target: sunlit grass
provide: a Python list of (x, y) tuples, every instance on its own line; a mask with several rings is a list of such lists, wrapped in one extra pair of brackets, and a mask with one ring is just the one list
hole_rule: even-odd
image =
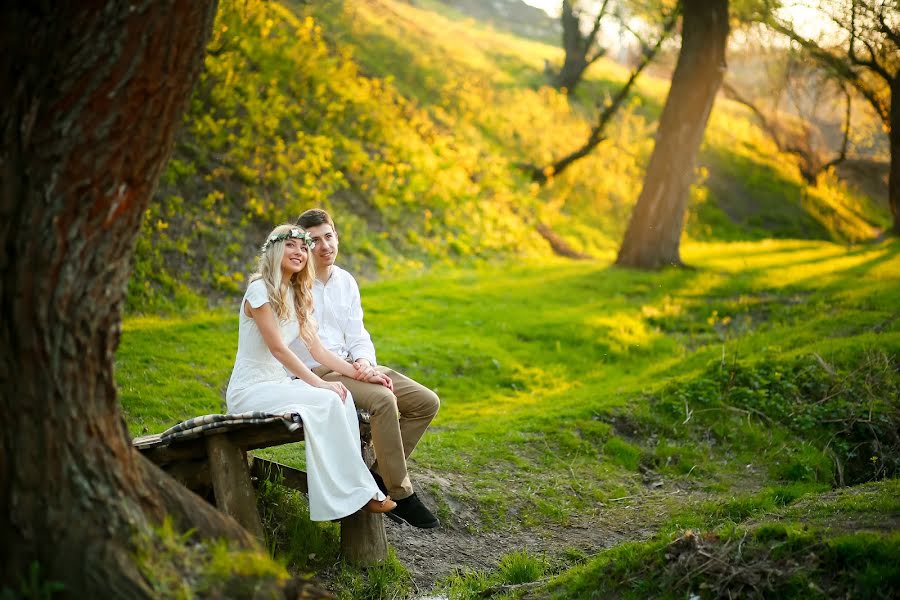
[[(630, 478), (644, 454), (597, 419), (633, 410), (631, 403), (643, 394), (656, 392), (672, 380), (696, 377), (711, 361), (820, 356), (826, 361), (853, 358), (870, 347), (896, 353), (900, 348), (900, 323), (894, 317), (900, 296), (900, 259), (896, 242), (848, 248), (822, 242), (766, 241), (750, 243), (688, 244), (684, 257), (695, 269), (645, 273), (611, 267), (609, 263), (550, 260), (415, 273), (363, 286), (366, 318), (382, 361), (435, 389), (442, 399), (442, 409), (413, 458), (418, 468), (461, 474), (472, 482), (469, 491), (493, 520), (534, 492), (552, 504), (558, 521), (571, 513), (595, 510), (597, 499), (626, 494), (640, 483)], [(230, 311), (174, 318), (146, 317), (127, 320), (117, 364), (120, 391), (132, 433), (156, 432), (183, 418), (220, 410), (236, 344), (236, 318)], [(302, 447), (286, 446), (270, 451), (280, 460), (302, 464)], [(754, 439), (750, 431), (748, 459), (772, 442), (768, 434)], [(695, 455), (693, 465), (672, 467), (682, 473), (709, 460)]]

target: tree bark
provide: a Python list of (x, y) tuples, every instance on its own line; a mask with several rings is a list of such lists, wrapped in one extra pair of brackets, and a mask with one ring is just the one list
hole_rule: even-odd
[(556, 89), (565, 90), (568, 95), (573, 95), (575, 88), (581, 80), (587, 68), (604, 54), (604, 49), (594, 47), (601, 21), (606, 12), (609, 0), (604, 0), (594, 21), (591, 32), (587, 35), (582, 34), (580, 27), (580, 16), (570, 1), (564, 0), (561, 7), (562, 45), (565, 53), (563, 65), (560, 70), (553, 78), (553, 85)]
[(567, 47), (563, 65), (559, 72), (554, 79), (553, 85), (557, 90), (566, 90), (566, 94), (573, 95), (576, 88), (589, 64), (584, 56), (579, 53), (577, 49), (571, 50)]
[(668, 97), (661, 117), (656, 143), (646, 173), (643, 188), (631, 217), (617, 260), (617, 264), (630, 267), (654, 269), (669, 265), (681, 265), (680, 246), (689, 187), (693, 179), (696, 156), (700, 146), (711, 109), (726, 70), (725, 53), (729, 29), (727, 0), (682, 0), (682, 45)]
[(200, 69), (216, 6), (215, 0), (128, 2), (113, 0), (50, 3), (21, 0), (0, 5), (0, 179), (0, 320), (3, 342), (0, 352), (0, 507), (0, 584), (17, 590), (31, 563), (39, 563), (42, 580), (62, 582), (69, 598), (141, 598), (154, 596), (135, 565), (133, 539), (171, 512), (183, 526), (198, 526), (202, 534), (225, 535), (252, 545), (248, 533), (185, 490), (132, 449), (116, 393), (112, 368), (134, 240)]
[(889, 141), (890, 147), (889, 196), (889, 204), (893, 220), (892, 233), (896, 236), (900, 236), (900, 69), (895, 73), (891, 84)]

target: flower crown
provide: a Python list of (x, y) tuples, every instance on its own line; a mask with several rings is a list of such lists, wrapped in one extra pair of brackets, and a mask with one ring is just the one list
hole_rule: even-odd
[(315, 243), (309, 233), (298, 228), (292, 228), (289, 232), (278, 234), (271, 234), (261, 248), (261, 252), (265, 253), (270, 246), (277, 242), (293, 238), (296, 239), (303, 240), (310, 251), (314, 250)]

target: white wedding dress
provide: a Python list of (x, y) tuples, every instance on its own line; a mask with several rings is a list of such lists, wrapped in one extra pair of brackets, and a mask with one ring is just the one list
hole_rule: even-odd
[[(283, 366), (270, 352), (253, 318), (246, 316), (244, 309), (245, 300), (255, 309), (269, 301), (265, 284), (259, 278), (249, 284), (240, 308), (238, 348), (234, 367), (226, 394), (227, 409), (229, 413), (260, 411), (277, 414), (291, 412), (299, 413), (303, 422), (310, 511), (310, 518), (315, 521), (333, 520), (355, 513), (372, 498), (384, 499), (361, 457), (359, 442), (360, 435), (356, 408), (349, 392), (345, 402), (334, 392), (314, 387), (298, 379), (291, 379)], [(295, 318), (278, 323), (282, 338), (287, 346), (299, 336), (299, 324)]]

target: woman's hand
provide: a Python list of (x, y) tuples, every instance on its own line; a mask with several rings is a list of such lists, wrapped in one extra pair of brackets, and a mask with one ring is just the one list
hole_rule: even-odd
[(332, 382), (321, 380), (321, 384), (316, 387), (335, 392), (340, 397), (342, 401), (346, 401), (348, 390), (343, 383), (339, 382)]
[(373, 375), (377, 375), (377, 372), (366, 359), (359, 359), (353, 362), (352, 365), (355, 371), (354, 378), (359, 381), (370, 381), (370, 379)]

